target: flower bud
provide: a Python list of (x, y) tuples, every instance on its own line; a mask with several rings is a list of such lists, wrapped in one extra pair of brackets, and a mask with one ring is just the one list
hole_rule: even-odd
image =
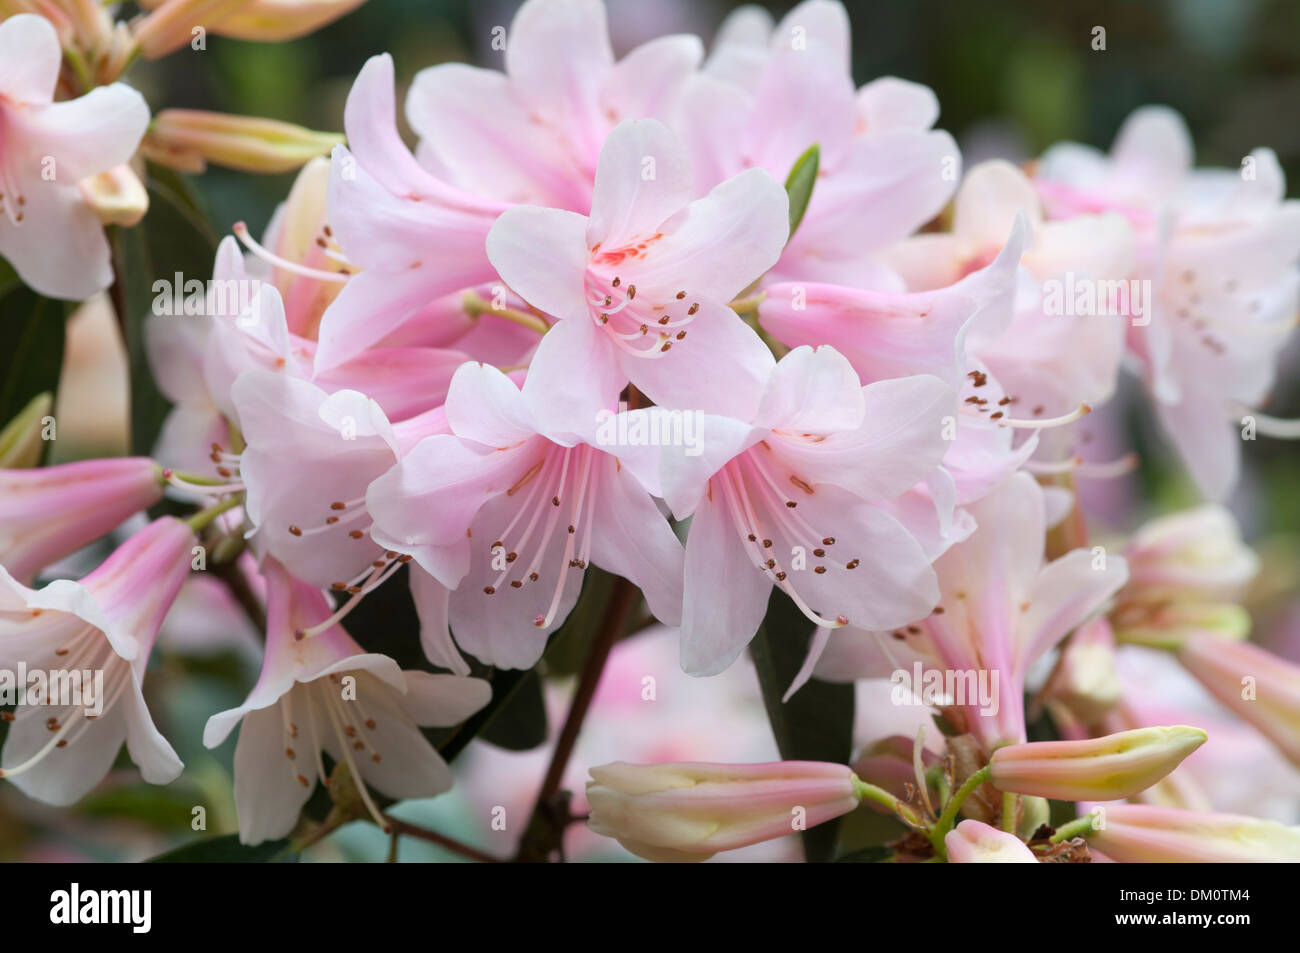
[(1278, 657), (1250, 642), (1234, 641), (1203, 635), (1186, 640), (1177, 655), (1185, 668), (1218, 700), (1272, 741), (1292, 763), (1300, 765), (1300, 666)]
[[(309, 34), (359, 7), (366, 0), (250, 0), (234, 13), (210, 25), (210, 33), (238, 39), (268, 42), (278, 42), (290, 40)], [(151, 11), (162, 5), (163, 0), (143, 0), (139, 5)]]
[(0, 470), (0, 563), (19, 582), (29, 582), (41, 569), (109, 532), (132, 515), (162, 499), (162, 488), (154, 462), (146, 458), (92, 460), (36, 469)]
[(248, 172), (277, 173), (296, 169), (311, 159), (326, 154), (345, 139), (341, 134), (316, 132), (297, 125), (256, 117), (223, 114), (199, 110), (171, 109), (159, 112), (142, 142), (142, 150), (151, 160), (188, 172), (203, 172), (208, 162)]
[(1234, 519), (1223, 507), (1210, 505), (1158, 519), (1141, 528), (1125, 550), (1131, 579), (1118, 596), (1110, 618), (1119, 641), (1173, 649), (1191, 635), (1207, 632), (1242, 639), (1250, 630), (1249, 616), (1235, 604), (1258, 569), (1258, 556), (1242, 542)]
[(1094, 831), (1087, 836), (1089, 844), (1112, 860), (1123, 863), (1161, 862), (1300, 862), (1300, 832), (1276, 822), (1240, 815), (1205, 813), (1139, 804), (1105, 805)]
[(859, 802), (854, 775), (846, 765), (815, 762), (781, 762), (746, 765), (683, 763), (640, 765), (618, 762), (593, 768), (586, 792), (591, 808), (589, 827), (597, 833), (617, 839), (628, 851), (653, 861), (702, 861), (716, 853), (766, 841), (820, 824), (853, 810)]
[(1127, 798), (1145, 789), (1168, 774), (1207, 739), (1206, 733), (1200, 729), (1184, 726), (1133, 729), (1097, 738), (1074, 741), (1037, 742), (1005, 746), (995, 751), (990, 762), (991, 781), (999, 790), (1067, 801), (1103, 801)]
[(1029, 848), (1018, 837), (975, 820), (964, 820), (945, 836), (944, 843), (949, 863), (1038, 863), (1037, 859)]
[(53, 407), (53, 394), (46, 392), (35, 396), (0, 432), (0, 467), (16, 469), (32, 468), (39, 465), (45, 443), (42, 437), (43, 421)]
[(149, 59), (157, 59), (167, 55), (190, 43), (195, 37), (197, 29), (207, 30), (214, 27), (225, 18), (241, 11), (250, 4), (251, 0), (165, 0), (144, 17), (134, 22), (133, 28), (136, 44), (142, 55)]
[(130, 226), (137, 224), (146, 214), (149, 204), (148, 194), (143, 184), (130, 167), (124, 164), (83, 180), (78, 184), (84, 199), (103, 224)]

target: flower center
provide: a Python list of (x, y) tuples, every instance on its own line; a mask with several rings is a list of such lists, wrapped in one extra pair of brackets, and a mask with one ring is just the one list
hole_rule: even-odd
[(586, 273), (585, 291), (589, 302), (589, 315), (623, 351), (639, 358), (658, 358), (686, 339), (688, 326), (692, 323), (701, 306), (684, 289), (665, 300), (660, 300), (607, 268), (597, 267), (597, 262), (610, 259), (622, 260), (616, 252), (598, 256)]

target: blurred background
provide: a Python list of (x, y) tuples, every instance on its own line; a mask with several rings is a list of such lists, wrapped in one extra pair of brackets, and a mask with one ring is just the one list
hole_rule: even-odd
[[(967, 167), (993, 156), (1025, 161), (1064, 138), (1107, 148), (1124, 118), (1140, 104), (1167, 103), (1186, 117), (1197, 146), (1197, 165), (1235, 166), (1257, 145), (1275, 149), (1288, 176), (1291, 198), (1300, 192), (1300, 4), (1290, 0), (1094, 0), (1086, 4), (937, 0), (849, 1), (856, 82), (891, 74), (931, 86), (942, 104), (939, 125), (958, 137)], [(164, 790), (144, 785), (126, 770), (73, 810), (47, 810), (0, 784), (0, 859), (141, 859), (193, 838), (191, 805), (208, 805), (208, 833), (235, 829), (230, 771), (233, 743), (209, 753), (198, 742), (207, 715), (241, 701), (259, 666), (258, 638), (219, 586), (188, 587), (186, 609), (172, 614), (158, 663), (179, 678), (151, 677), (159, 726), (188, 764), (184, 777)], [(201, 59), (182, 54), (134, 67), (130, 76), (154, 108), (189, 107), (268, 116), (323, 130), (340, 130), (345, 96), (358, 69), (373, 53), (392, 52), (400, 85), (426, 66), (452, 60), (499, 68), (502, 54), (490, 48), (493, 27), (508, 26), (518, 3), (508, 0), (372, 0), (312, 36), (288, 43), (256, 45), (212, 36)], [(1300, 570), (1300, 447), (1264, 439), (1246, 446), (1246, 473), (1230, 505), (1265, 558), (1253, 601), (1257, 639), (1292, 660), (1300, 660), (1300, 610), (1295, 597)], [(91, 303), (72, 319), (58, 409), (56, 461), (125, 452), (128, 431), (125, 363), (108, 307)], [(592, 760), (575, 757), (577, 787), (588, 763), (684, 757), (763, 761), (776, 756), (751, 669), (741, 666), (725, 686), (726, 702), (703, 733), (698, 718), (662, 715), (656, 737), (638, 738), (633, 751), (609, 747), (632, 730), (617, 695), (587, 723)], [(1086, 499), (1102, 530), (1129, 531), (1152, 514), (1193, 504), (1197, 495), (1161, 440), (1136, 394), (1126, 391), (1084, 423), (1079, 439), (1107, 448), (1104, 458), (1137, 448), (1144, 463), (1131, 477), (1091, 485)], [(477, 741), (457, 767), (460, 784), (450, 795), (396, 812), (490, 850), (494, 843), (479, 805), (486, 799), (525, 806), (545, 765), (545, 750), (510, 755)], [(616, 55), (658, 34), (693, 31), (708, 42), (733, 4), (722, 0), (606, 0)], [(291, 184), (292, 176), (254, 176), (213, 168), (193, 181), (218, 232), (243, 219), (258, 234)], [(373, 829), (355, 823), (304, 858), (384, 860), (388, 842)], [(661, 635), (630, 640), (620, 651), (641, 653), (632, 670), (660, 672), (664, 684), (677, 685), (673, 639)], [(1268, 413), (1300, 417), (1300, 340), (1291, 341)], [(1294, 823), (1300, 780), (1288, 769), (1268, 782), (1279, 789), (1277, 815)], [(675, 687), (669, 697), (686, 713), (708, 703), (695, 684)], [(402, 859), (446, 858), (435, 846), (405, 840)], [(627, 858), (609, 842), (575, 845), (578, 854)], [(560, 681), (547, 689), (548, 705), (562, 713), (566, 686)], [(798, 856), (797, 845), (776, 844), (767, 857)], [(1097, 26), (1105, 28), (1106, 50), (1091, 48)], [(778, 18), (794, 4), (763, 4)]]

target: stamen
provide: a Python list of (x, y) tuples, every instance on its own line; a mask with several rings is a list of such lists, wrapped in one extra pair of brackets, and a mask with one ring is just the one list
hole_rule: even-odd
[(237, 238), (253, 253), (271, 264), (288, 272), (323, 281), (339, 283), (345, 283), (350, 279), (350, 275), (310, 268), (290, 261), (272, 252), (254, 240), (249, 233), (245, 222), (236, 222), (232, 229)]

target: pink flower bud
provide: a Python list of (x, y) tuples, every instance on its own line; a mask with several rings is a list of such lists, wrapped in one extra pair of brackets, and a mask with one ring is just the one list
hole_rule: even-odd
[(945, 836), (944, 843), (949, 863), (1038, 863), (1037, 859), (1025, 843), (1012, 834), (997, 829), (979, 821), (967, 819), (963, 821)]
[(1258, 569), (1258, 559), (1252, 550), (1242, 542), (1236, 521), (1229, 512), (1217, 505), (1207, 505), (1154, 520), (1143, 526), (1126, 547), (1124, 554), (1129, 563), (1130, 581), (1126, 591), (1142, 590), (1144, 596), (1166, 596), (1188, 593), (1203, 601), (1235, 601)]
[(1271, 740), (1294, 763), (1300, 766), (1300, 666), (1278, 657), (1252, 643), (1219, 638), (1211, 635), (1202, 635), (1187, 640), (1178, 652), (1183, 665), (1217, 699)]
[(1094, 832), (1088, 835), (1088, 844), (1116, 862), (1300, 862), (1300, 832), (1276, 822), (1246, 816), (1200, 812), (1138, 804), (1105, 805)]
[(37, 469), (0, 470), (0, 562), (16, 580), (28, 582), (44, 567), (108, 533), (132, 515), (153, 505), (162, 498), (162, 488), (155, 463), (145, 457), (94, 460)]
[(702, 861), (716, 853), (766, 841), (820, 824), (853, 810), (859, 803), (855, 779), (848, 766), (817, 762), (781, 762), (745, 765), (682, 763), (639, 765), (618, 762), (592, 768), (586, 792), (592, 809), (589, 825), (594, 832), (617, 839), (627, 850), (654, 861)]
[(1115, 800), (1129, 797), (1147, 788), (1168, 774), (1207, 739), (1206, 733), (1200, 729), (1185, 726), (1137, 728), (1102, 737), (1075, 741), (1037, 742), (1005, 746), (995, 751), (990, 762), (991, 782), (1002, 791), (1068, 801)]

